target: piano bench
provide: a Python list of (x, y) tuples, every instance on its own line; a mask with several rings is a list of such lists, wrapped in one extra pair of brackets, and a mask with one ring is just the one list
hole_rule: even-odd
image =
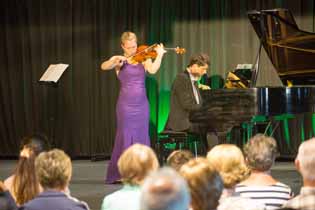
[[(178, 131), (166, 130), (158, 134), (157, 145), (156, 144), (157, 155), (159, 160), (161, 164), (166, 162), (167, 158), (172, 151), (176, 150), (180, 150), (184, 149), (189, 150), (193, 150), (192, 152), (196, 158), (198, 154), (199, 134), (192, 133), (183, 131)], [(190, 148), (193, 147), (193, 149)]]

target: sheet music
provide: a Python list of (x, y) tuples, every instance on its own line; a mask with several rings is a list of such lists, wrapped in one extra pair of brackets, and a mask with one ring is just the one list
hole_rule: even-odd
[(236, 70), (237, 69), (252, 69), (252, 66), (254, 65), (250, 64), (237, 64)]
[(63, 73), (67, 68), (70, 65), (68, 64), (51, 64), (47, 69), (40, 79), (40, 81), (49, 82), (54, 82), (56, 83), (59, 79)]

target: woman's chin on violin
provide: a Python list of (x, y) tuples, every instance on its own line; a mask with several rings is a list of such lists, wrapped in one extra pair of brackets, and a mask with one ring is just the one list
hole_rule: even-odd
[(124, 49), (124, 55), (127, 59), (128, 63), (132, 64), (136, 64), (141, 63), (144, 65), (146, 70), (148, 70), (146, 66), (150, 66), (152, 62), (152, 60), (154, 60), (158, 57), (162, 58), (164, 53), (166, 53), (166, 51), (164, 48), (163, 44), (155, 44), (150, 46), (146, 45), (141, 45), (137, 47), (136, 51), (134, 51), (135, 42), (129, 42), (121, 47)]
[(126, 57), (130, 57), (131, 56), (137, 52), (137, 40), (135, 39), (131, 39), (133, 40), (127, 40), (123, 43), (121, 43), (121, 46), (124, 52), (124, 56)]

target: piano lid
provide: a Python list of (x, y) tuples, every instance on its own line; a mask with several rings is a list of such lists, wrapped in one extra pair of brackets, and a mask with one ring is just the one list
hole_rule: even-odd
[(273, 65), (282, 79), (286, 77), (292, 78), (299, 77), (304, 77), (312, 75), (315, 71), (315, 33), (306, 32), (299, 29), (290, 11), (286, 9), (275, 9), (271, 10), (253, 11), (248, 12), (248, 17), (263, 45)]

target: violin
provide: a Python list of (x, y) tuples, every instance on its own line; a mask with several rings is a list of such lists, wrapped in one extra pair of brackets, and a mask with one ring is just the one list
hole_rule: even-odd
[[(157, 53), (155, 50), (155, 49), (157, 45), (158, 44), (154, 44), (150, 46), (146, 45), (140, 45), (137, 49), (136, 53), (132, 55), (127, 57), (128, 58), (132, 58), (132, 60), (139, 63), (143, 62), (147, 59), (152, 58), (150, 59), (154, 59), (157, 57)], [(163, 48), (166, 50), (173, 50), (178, 54), (183, 54), (187, 51), (186, 50), (185, 48), (181, 48), (178, 47), (174, 48)]]

